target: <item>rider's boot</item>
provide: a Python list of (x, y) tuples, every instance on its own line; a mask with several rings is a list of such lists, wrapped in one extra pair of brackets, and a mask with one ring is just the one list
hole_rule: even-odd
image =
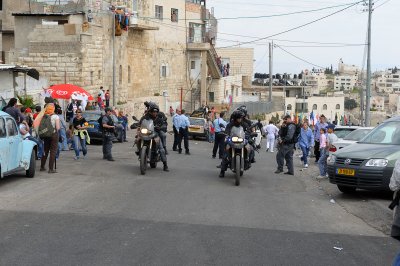
[(167, 162), (164, 162), (163, 172), (164, 171), (169, 172), (169, 168), (168, 167)]
[(220, 178), (224, 178), (225, 174), (225, 171), (221, 170), (219, 176)]

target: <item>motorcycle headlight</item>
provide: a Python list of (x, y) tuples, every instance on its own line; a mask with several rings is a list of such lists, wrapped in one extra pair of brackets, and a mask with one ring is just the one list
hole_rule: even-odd
[(388, 160), (384, 159), (370, 159), (366, 164), (365, 166), (370, 167), (386, 167), (388, 163)]
[(336, 160), (336, 156), (334, 155), (330, 155), (332, 156), (329, 156), (327, 160), (328, 164), (332, 165), (335, 164)]
[(240, 143), (243, 142), (243, 138), (236, 137), (232, 137), (232, 142), (236, 143)]
[(146, 135), (151, 133), (151, 131), (147, 129), (141, 129), (141, 133)]

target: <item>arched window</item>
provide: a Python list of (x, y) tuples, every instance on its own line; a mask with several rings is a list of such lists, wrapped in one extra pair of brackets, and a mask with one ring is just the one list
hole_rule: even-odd
[(327, 110), (327, 105), (325, 103), (323, 106), (323, 110)]
[(287, 105), (287, 110), (292, 110), (292, 105), (290, 104)]
[(317, 110), (317, 104), (314, 104), (312, 108), (312, 110)]
[(119, 68), (119, 84), (122, 84), (122, 65), (120, 65)]
[(336, 110), (340, 110), (340, 104), (337, 104), (336, 106)]
[(128, 66), (128, 83), (131, 83), (131, 68), (132, 67)]

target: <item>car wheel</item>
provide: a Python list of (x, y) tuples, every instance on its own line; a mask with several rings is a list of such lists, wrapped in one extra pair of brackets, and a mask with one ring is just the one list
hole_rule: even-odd
[(33, 178), (35, 175), (36, 163), (35, 152), (36, 151), (32, 150), (31, 156), (29, 169), (27, 170), (26, 171), (26, 177)]
[(350, 194), (355, 192), (356, 190), (356, 188), (355, 187), (351, 187), (339, 185), (337, 186), (339, 190), (343, 193)]

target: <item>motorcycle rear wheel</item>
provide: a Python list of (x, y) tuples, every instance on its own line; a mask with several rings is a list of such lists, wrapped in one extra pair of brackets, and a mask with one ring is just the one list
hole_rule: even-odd
[(145, 146), (141, 149), (140, 156), (140, 171), (142, 175), (144, 175), (146, 174), (147, 166), (147, 147)]

